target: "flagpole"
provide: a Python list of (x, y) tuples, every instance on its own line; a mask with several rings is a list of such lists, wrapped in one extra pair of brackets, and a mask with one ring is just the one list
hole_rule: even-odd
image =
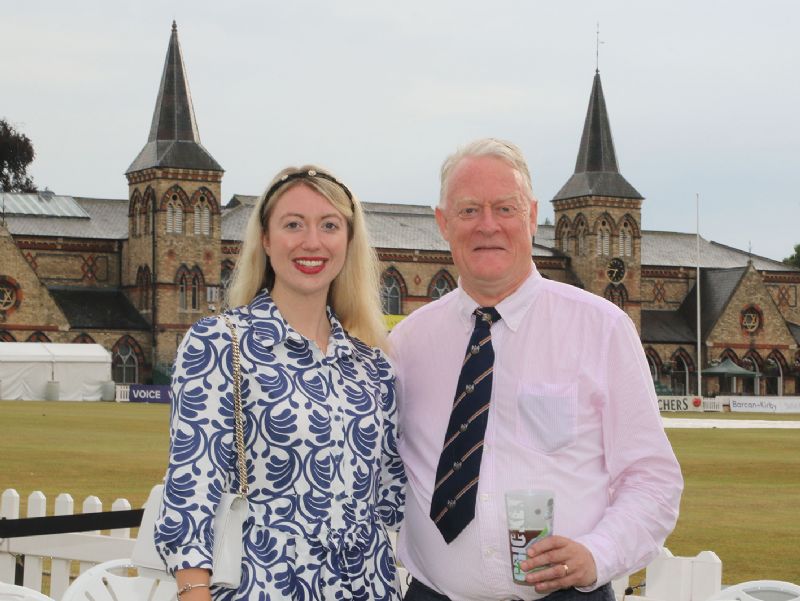
[(700, 281), (700, 242), (699, 225), (700, 221), (699, 200), (699, 193), (696, 193), (696, 303), (697, 309), (696, 320), (697, 342), (697, 392), (698, 396), (702, 397), (702, 347), (701, 324), (701, 304)]

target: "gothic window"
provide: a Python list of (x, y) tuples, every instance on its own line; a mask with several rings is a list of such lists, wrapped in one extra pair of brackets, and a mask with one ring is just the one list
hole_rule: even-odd
[(16, 342), (16, 340), (10, 332), (2, 330), (0, 330), (0, 341), (5, 342)]
[(742, 359), (741, 366), (758, 374), (756, 377), (748, 377), (742, 378), (742, 392), (745, 394), (760, 394), (760, 377), (762, 370), (762, 360), (759, 354), (754, 351), (749, 351)]
[(597, 256), (610, 256), (610, 249), (611, 231), (606, 219), (603, 218), (597, 231)]
[(686, 395), (694, 393), (696, 386), (696, 379), (692, 377), (695, 370), (693, 361), (684, 348), (678, 348), (673, 354), (671, 358), (671, 382), (672, 394), (679, 395)]
[(632, 237), (631, 228), (629, 222), (625, 221), (619, 231), (619, 255), (623, 257), (628, 257), (632, 256)]
[(658, 354), (653, 348), (647, 348), (645, 353), (653, 382), (657, 384), (660, 382), (660, 379), (662, 367), (662, 363)]
[(576, 254), (579, 256), (585, 256), (587, 251), (586, 245), (587, 233), (587, 226), (585, 221), (581, 220), (578, 224), (576, 228)]
[(187, 298), (187, 292), (188, 282), (189, 278), (187, 273), (184, 271), (179, 274), (178, 280), (178, 299), (179, 309), (184, 311), (188, 309)]
[(47, 335), (40, 331), (36, 331), (28, 337), (27, 342), (42, 342), (47, 343), (51, 342)]
[(764, 365), (764, 378), (766, 385), (766, 394), (771, 395), (783, 395), (784, 382), (784, 378), (787, 374), (788, 369), (788, 365), (781, 352), (777, 350), (773, 350), (768, 357)]
[(123, 336), (114, 346), (112, 350), (112, 372), (114, 381), (121, 384), (126, 384), (137, 383), (139, 380), (139, 372), (141, 351), (135, 341), (129, 336)]
[(381, 280), (381, 294), (382, 306), (384, 314), (397, 315), (402, 314), (402, 292), (401, 281), (398, 273), (393, 269), (383, 273)]
[(73, 339), (72, 343), (87, 344), (91, 344), (95, 343), (94, 339), (89, 335), (85, 333), (81, 333)]
[(620, 284), (609, 284), (606, 288), (604, 294), (605, 298), (624, 310), (628, 297), (627, 291), (624, 285)]
[(194, 274), (191, 281), (191, 310), (198, 310), (200, 307), (200, 277), (198, 274)]
[(143, 230), (144, 234), (147, 235), (150, 233), (150, 204), (148, 199), (143, 204), (142, 208)]
[(173, 203), (168, 203), (166, 209), (166, 232), (171, 234), (174, 230), (174, 217), (175, 209)]
[(200, 202), (194, 207), (194, 235), (210, 235), (210, 209), (206, 201), (206, 197), (201, 195)]
[(564, 216), (562, 216), (557, 225), (555, 235), (558, 250), (568, 254), (570, 221)]
[(136, 285), (138, 292), (138, 309), (146, 311), (150, 309), (150, 297), (151, 293), (150, 284), (151, 277), (149, 267), (147, 266), (140, 266), (137, 273), (137, 278)]
[(455, 288), (455, 283), (452, 277), (447, 271), (443, 270), (437, 273), (431, 281), (429, 288), (429, 295), (432, 300), (437, 300)]
[(178, 234), (183, 233), (183, 221), (184, 215), (182, 206), (179, 204), (175, 204), (174, 223), (174, 232)]

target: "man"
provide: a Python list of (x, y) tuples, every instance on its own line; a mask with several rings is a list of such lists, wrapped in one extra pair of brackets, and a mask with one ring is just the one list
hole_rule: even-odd
[[(397, 372), (400, 439), (399, 447), (409, 479), (405, 522), (399, 537), (399, 557), (413, 577), (406, 601), (532, 599), (601, 601), (614, 600), (609, 581), (646, 565), (657, 553), (677, 518), (682, 482), (680, 470), (661, 423), (651, 377), (635, 328), (625, 313), (608, 301), (574, 287), (541, 278), (531, 259), (537, 212), (528, 169), (520, 150), (507, 142), (484, 138), (467, 146), (444, 162), (436, 218), (460, 275), (458, 289), (416, 311), (395, 327), (390, 337)], [(535, 543), (522, 567), (527, 573), (528, 586), (513, 582), (503, 493), (516, 489), (545, 489), (555, 492), (554, 534)]]

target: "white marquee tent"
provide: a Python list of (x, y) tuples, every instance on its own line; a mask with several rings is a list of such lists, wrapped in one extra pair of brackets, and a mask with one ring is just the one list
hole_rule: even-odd
[(110, 353), (99, 344), (11, 342), (0, 342), (0, 400), (100, 400), (108, 392), (111, 381), (112, 359)]

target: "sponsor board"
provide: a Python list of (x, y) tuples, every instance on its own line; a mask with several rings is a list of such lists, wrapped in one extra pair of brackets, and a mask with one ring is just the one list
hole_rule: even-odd
[(170, 403), (170, 387), (166, 385), (147, 385), (131, 384), (129, 388), (129, 402), (164, 403)]
[(700, 397), (690, 396), (658, 396), (659, 411), (664, 412), (679, 412), (694, 411), (703, 412), (703, 402)]
[(732, 412), (778, 413), (800, 413), (800, 397), (756, 396), (726, 396), (724, 397), (718, 397), (724, 404), (729, 406)]

